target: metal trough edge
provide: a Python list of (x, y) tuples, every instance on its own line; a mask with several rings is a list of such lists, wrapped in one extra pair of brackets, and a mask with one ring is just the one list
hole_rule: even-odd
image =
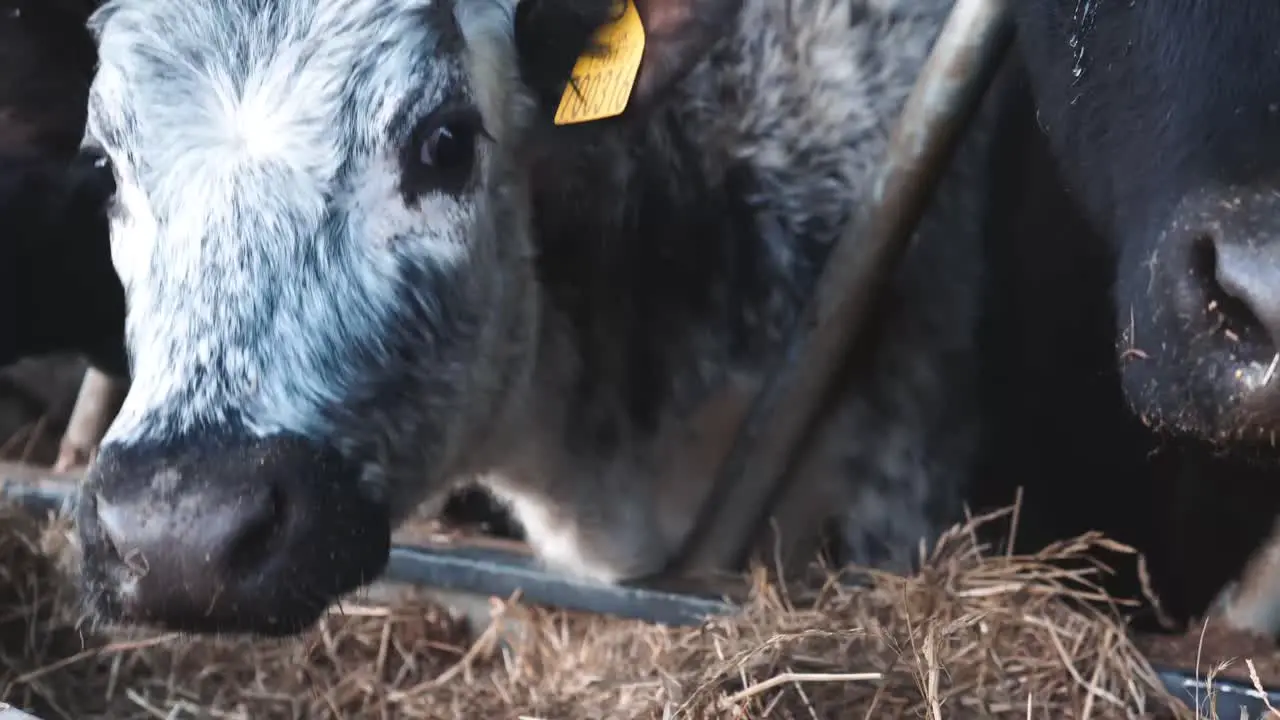
[(1261, 694), (1249, 684), (1230, 679), (1214, 678), (1211, 684), (1204, 676), (1191, 671), (1164, 667), (1154, 667), (1156, 675), (1168, 692), (1179, 699), (1196, 713), (1196, 717), (1215, 718), (1264, 718), (1271, 715), (1268, 705), (1280, 708), (1280, 691), (1270, 688)]

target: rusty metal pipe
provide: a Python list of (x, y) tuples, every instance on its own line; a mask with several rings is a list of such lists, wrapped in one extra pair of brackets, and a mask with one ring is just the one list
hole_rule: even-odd
[(61, 440), (57, 459), (54, 466), (60, 472), (87, 465), (96, 454), (98, 446), (120, 409), (129, 389), (129, 381), (110, 376), (93, 367), (89, 367), (86, 371), (71, 415)]
[(875, 308), (929, 201), (995, 74), (1013, 35), (1008, 0), (958, 0), (944, 25), (898, 120), (879, 179), (869, 198), (831, 252), (810, 301), (800, 317), (785, 354), (760, 391), (720, 469), (713, 492), (703, 506), (698, 523), (670, 571), (683, 575), (738, 568), (748, 559), (753, 542), (786, 489), (786, 478), (800, 445), (813, 426)]

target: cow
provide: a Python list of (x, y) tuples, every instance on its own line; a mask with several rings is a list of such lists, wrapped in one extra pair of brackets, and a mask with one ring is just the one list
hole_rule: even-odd
[[(832, 243), (873, 193), (892, 127), (950, 7), (951, 0), (634, 0), (646, 36), (642, 61), (621, 115), (559, 126), (553, 120), (580, 55), (604, 53), (595, 33), (620, 17), (608, 0), (109, 0), (91, 21), (101, 61), (91, 89), (84, 146), (110, 158), (118, 189), (110, 210), (113, 259), (128, 296), (127, 341), (133, 383), (87, 475), (75, 507), (80, 579), (91, 616), (108, 623), (138, 623), (184, 631), (290, 635), (308, 627), (331, 604), (384, 570), (392, 530), (415, 506), (434, 507), (458, 482), (475, 481), (508, 507), (539, 558), (551, 568), (608, 584), (645, 579), (665, 568), (687, 536), (735, 423), (778, 355)], [(848, 561), (890, 569), (911, 567), (918, 547), (958, 517), (982, 423), (974, 411), (986, 135), (976, 131), (964, 144), (895, 276), (874, 337), (794, 476), (805, 491), (810, 526), (830, 517)]]
[(28, 156), (37, 153), (66, 162), (76, 153), (83, 132), (85, 102), (96, 61), (95, 45), (85, 25), (98, 0), (55, 0), (48, 2), (35, 2), (31, 0), (5, 0), (0, 7), (0, 69), (0, 154)]
[(987, 426), (1003, 443), (984, 452), (983, 467), (995, 486), (1026, 485), (1025, 510), (1039, 521), (1021, 525), (1028, 548), (1085, 530), (1100, 529), (1146, 553), (1152, 586), (1168, 618), (1178, 623), (1217, 609), (1235, 627), (1267, 633), (1280, 632), (1280, 590), (1274, 578), (1240, 596), (1220, 595), (1271, 531), (1280, 507), (1280, 452), (1275, 449), (1280, 398), (1276, 376), (1280, 334), (1280, 47), (1280, 5), (1263, 0), (1146, 2), (1082, 0), (1021, 0), (1013, 5), (1019, 99), (1006, 104), (996, 129), (1003, 149), (993, 178), (994, 204), (1009, 211), (995, 215), (988, 240), (988, 310), (984, 319), (984, 393), (993, 409)]
[[(98, 157), (77, 154), (84, 128), (87, 94), (96, 63), (95, 43), (85, 24), (97, 3), (93, 0), (0, 1), (0, 367), (22, 359), (66, 353), (88, 357), (90, 378), (106, 378), (117, 385), (128, 381), (123, 345), (124, 295), (111, 262), (105, 209), (114, 192), (114, 176)], [(2, 377), (20, 385), (16, 374)]]
[(108, 168), (87, 157), (63, 163), (43, 156), (0, 156), (0, 222), (3, 228), (0, 245), (0, 366), (24, 357), (66, 351), (84, 352), (96, 365), (120, 374), (126, 372), (123, 348), (124, 297), (111, 262), (105, 209), (114, 192), (114, 180)]

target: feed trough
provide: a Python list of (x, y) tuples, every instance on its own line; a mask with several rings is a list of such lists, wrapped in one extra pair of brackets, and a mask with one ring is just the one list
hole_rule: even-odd
[[(530, 604), (601, 614), (671, 626), (697, 626), (710, 617), (735, 613), (742, 589), (729, 586), (712, 591), (704, 587), (697, 590), (632, 586), (611, 586), (579, 580), (539, 568), (522, 543), (491, 538), (419, 537), (393, 545), (390, 561), (382, 581), (423, 588), (449, 606), (468, 616), (475, 627), (488, 622), (489, 600), (494, 597), (509, 597), (517, 593)], [(1157, 677), (1170, 693), (1190, 707), (1208, 713), (1211, 697), (1218, 717), (1266, 717), (1269, 705), (1280, 708), (1280, 688), (1259, 692), (1250, 683), (1230, 678), (1210, 678), (1191, 669), (1155, 666)], [(39, 515), (68, 508), (74, 474), (56, 474), (34, 467), (0, 463), (0, 494)], [(17, 710), (0, 707), (0, 720), (30, 720), (34, 717)]]
[(1156, 667), (1157, 674), (1166, 689), (1201, 716), (1210, 717), (1215, 705), (1219, 717), (1264, 718), (1271, 714), (1270, 707), (1280, 707), (1280, 689), (1272, 689), (1260, 692), (1248, 684), (1228, 679), (1215, 679), (1211, 682), (1201, 674), (1182, 669)]

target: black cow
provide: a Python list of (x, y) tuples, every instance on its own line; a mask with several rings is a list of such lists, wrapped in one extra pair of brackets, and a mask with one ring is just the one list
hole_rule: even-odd
[(83, 132), (88, 88), (96, 62), (95, 48), (85, 23), (95, 4), (84, 0), (37, 1), (7, 0), (0, 4), (0, 367), (23, 357), (62, 351), (82, 351), (90, 357), (94, 365), (118, 376), (126, 373), (122, 339), (124, 304), (123, 291), (111, 264), (105, 208), (115, 188), (111, 171), (91, 156), (77, 154)]
[[(1006, 496), (1014, 483), (1028, 485), (1024, 540), (1029, 546), (1091, 528), (1102, 528), (1148, 552), (1154, 584), (1171, 614), (1182, 619), (1204, 612), (1270, 531), (1280, 505), (1280, 378), (1280, 48), (1280, 5), (1269, 0), (1133, 2), (1098, 0), (1019, 0), (1015, 5), (1019, 49), (1009, 79), (1023, 95), (1005, 106), (997, 205), (1014, 212), (993, 217), (987, 348), (990, 356), (988, 392), (996, 418), (988, 467)], [(1280, 629), (1269, 592), (1227, 611), (1234, 624), (1269, 631)]]
[(123, 293), (112, 270), (103, 207), (111, 192), (112, 179), (86, 159), (70, 165), (41, 157), (25, 158), (0, 157), (0, 309), (0, 365), (25, 357), (68, 350), (85, 351), (94, 365), (122, 375), (125, 371), (121, 333), (123, 328)]

